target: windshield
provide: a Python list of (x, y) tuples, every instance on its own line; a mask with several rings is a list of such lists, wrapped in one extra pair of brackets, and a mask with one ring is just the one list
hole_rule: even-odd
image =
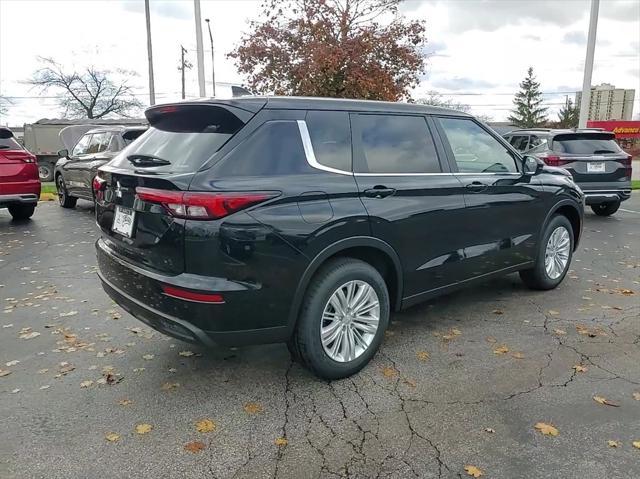
[(607, 133), (581, 133), (575, 134), (564, 134), (555, 136), (553, 140), (553, 151), (561, 153), (589, 155), (619, 153), (622, 151), (614, 140), (614, 135)]

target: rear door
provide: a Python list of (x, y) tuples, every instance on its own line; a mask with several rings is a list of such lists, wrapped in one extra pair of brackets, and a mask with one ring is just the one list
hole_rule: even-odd
[(429, 124), (431, 120), (421, 115), (368, 114), (351, 114), (354, 150), (354, 172), (362, 200), (369, 215), (372, 234), (390, 244), (397, 252), (402, 263), (404, 279), (404, 295), (406, 300), (419, 299), (422, 293), (446, 286), (458, 280), (464, 242), (464, 201), (460, 182), (450, 173), (441, 145), (434, 140)]
[(555, 135), (551, 143), (552, 157), (557, 156), (552, 161), (546, 160), (549, 164), (555, 164), (570, 171), (576, 182), (585, 190), (591, 190), (608, 189), (620, 187), (629, 187), (628, 183), (631, 178), (631, 157), (620, 148), (614, 139), (616, 135), (606, 132), (575, 132)]
[(464, 256), (467, 267), (466, 274), (471, 277), (505, 269), (534, 259), (537, 233), (544, 218), (543, 190), (536, 177), (522, 175), (518, 157), (500, 140), (472, 118), (450, 117), (439, 117), (438, 121), (439, 131), (444, 141), (452, 169), (464, 187), (467, 212), (465, 216), (466, 240)]
[[(128, 261), (165, 274), (178, 274), (184, 272), (184, 225), (186, 220), (167, 212), (179, 204), (193, 177), (209, 161), (214, 161), (220, 148), (241, 129), (255, 113), (230, 106), (207, 104), (182, 104), (178, 105), (160, 106), (146, 111), (151, 126), (145, 133), (119, 153), (112, 161), (100, 168), (94, 189), (96, 200), (96, 220), (102, 231), (102, 244), (116, 255)], [(107, 278), (119, 284), (119, 278)]]
[(69, 160), (64, 163), (62, 169), (63, 178), (68, 192), (74, 195), (81, 191), (81, 184), (82, 186), (80, 171), (83, 163), (89, 155), (89, 149), (93, 134), (87, 133), (81, 137), (74, 147), (69, 156)]

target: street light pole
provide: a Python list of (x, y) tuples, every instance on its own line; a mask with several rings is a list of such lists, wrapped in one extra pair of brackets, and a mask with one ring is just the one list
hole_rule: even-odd
[(194, 0), (194, 8), (196, 32), (197, 65), (199, 89), (199, 96), (203, 98), (206, 94), (205, 91), (204, 68), (204, 59), (203, 44), (201, 22), (201, 17), (200, 0)]
[(214, 53), (214, 49), (212, 33), (210, 22), (210, 19), (206, 18), (205, 21), (207, 24), (210, 39), (211, 49), (212, 72), (212, 97), (216, 97), (215, 82), (215, 74)]
[(150, 105), (155, 105), (155, 98), (154, 77), (153, 68), (152, 49), (151, 34), (150, 19), (150, 15), (149, 0), (145, 0), (146, 29), (147, 35), (148, 64), (149, 88)]
[(599, 5), (599, 0), (591, 0), (590, 20), (589, 25), (587, 48), (585, 63), (581, 101), (580, 105), (579, 128), (586, 128), (589, 114), (591, 87), (592, 72), (593, 68), (595, 46)]

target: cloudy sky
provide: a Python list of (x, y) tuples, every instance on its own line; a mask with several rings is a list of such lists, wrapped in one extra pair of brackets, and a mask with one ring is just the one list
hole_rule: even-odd
[[(498, 121), (505, 119), (511, 106), (512, 96), (529, 66), (533, 65), (552, 115), (566, 97), (581, 87), (588, 25), (589, 0), (407, 0), (400, 12), (410, 18), (421, 18), (427, 22), (429, 60), (427, 71), (413, 96), (418, 99), (421, 93), (431, 90), (471, 105), (473, 113), (488, 115)], [(60, 112), (52, 93), (44, 94), (23, 83), (39, 67), (38, 56), (51, 57), (60, 63), (77, 68), (89, 65), (111, 70), (124, 69), (139, 72), (134, 84), (141, 101), (148, 102), (144, 0), (0, 0), (0, 95), (11, 98), (13, 104), (0, 123), (18, 125), (45, 117), (58, 117)], [(619, 87), (640, 89), (640, 0), (601, 0), (593, 78), (593, 84), (612, 83)], [(150, 0), (157, 102), (169, 101), (180, 98), (180, 74), (177, 69), (181, 45), (188, 49), (190, 60), (195, 64), (195, 37), (192, 0)], [(225, 56), (248, 29), (248, 21), (258, 15), (260, 1), (242, 0), (201, 0), (203, 18), (211, 18), (215, 48), (216, 79), (222, 82), (241, 83), (243, 79)], [(187, 95), (198, 94), (196, 68), (187, 72)], [(204, 29), (206, 79), (211, 71), (209, 39)], [(640, 113), (640, 91), (636, 91), (634, 118)], [(209, 79), (207, 91), (212, 91)]]

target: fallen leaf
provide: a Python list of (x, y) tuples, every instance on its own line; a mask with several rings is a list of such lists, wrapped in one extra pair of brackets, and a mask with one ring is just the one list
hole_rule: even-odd
[(588, 368), (581, 365), (574, 365), (573, 368), (576, 372), (587, 372), (588, 370)]
[(88, 380), (81, 382), (80, 385), (81, 388), (87, 388), (93, 385), (94, 381), (92, 380)]
[(120, 439), (120, 435), (116, 433), (110, 432), (105, 435), (105, 439), (110, 442), (116, 442)]
[(394, 367), (389, 366), (382, 368), (382, 373), (385, 377), (390, 378), (395, 376), (399, 373), (398, 372)]
[[(198, 432), (205, 433), (211, 432), (215, 430), (216, 428), (216, 423), (209, 419), (203, 419), (203, 420), (196, 422), (196, 429)], [(246, 410), (246, 405), (245, 408)]]
[(168, 383), (164, 383), (161, 387), (161, 389), (166, 391), (173, 390), (179, 387), (181, 385), (178, 383), (174, 383), (166, 382)]
[(616, 448), (621, 446), (622, 444), (621, 442), (613, 440), (608, 440), (607, 443), (609, 447), (611, 447)]
[(506, 345), (503, 345), (493, 350), (494, 354), (500, 355), (505, 354), (510, 351)]
[(640, 401), (640, 392), (633, 392), (632, 394), (634, 399), (638, 401)]
[(153, 426), (149, 424), (143, 423), (142, 423), (135, 426), (135, 432), (138, 434), (143, 435), (149, 433), (153, 428)]
[(18, 360), (13, 360), (5, 363), (6, 366), (9, 367), (14, 366), (20, 363), (20, 361)]
[(40, 333), (35, 331), (31, 331), (20, 335), (19, 338), (22, 339), (32, 339), (36, 337), (40, 336)]
[(559, 335), (565, 335), (568, 333), (564, 330), (560, 329), (555, 329), (553, 330), (554, 334)]
[(413, 388), (414, 388), (418, 385), (417, 384), (415, 380), (406, 378), (406, 379), (403, 380), (403, 382)]
[(180, 354), (179, 355), (183, 357), (190, 357), (196, 354), (191, 351), (182, 351), (178, 353)]
[(633, 291), (629, 289), (621, 289), (620, 292), (622, 295), (626, 295), (626, 296), (630, 295), (634, 295), (635, 294), (634, 291)]
[(127, 406), (133, 404), (133, 401), (129, 399), (123, 399), (119, 401), (118, 404), (122, 406)]
[(189, 452), (193, 453), (197, 453), (204, 449), (206, 446), (203, 442), (199, 441), (193, 441), (186, 444), (185, 443), (184, 449)]
[(504, 314), (504, 312), (502, 310), (498, 309), (494, 309), (492, 312), (493, 314), (500, 315)]
[(258, 403), (253, 402), (249, 402), (244, 405), (244, 410), (249, 414), (257, 414), (263, 412), (263, 407)]
[(22, 390), (20, 388), (16, 388), (12, 390), (11, 393), (14, 394), (18, 393)]
[(78, 314), (78, 312), (76, 311), (71, 311), (64, 313), (60, 313), (59, 316), (62, 317), (70, 317)]
[(496, 338), (495, 338), (491, 336), (488, 336), (484, 339), (488, 342), (491, 343), (495, 343), (497, 342)]
[(619, 407), (619, 405), (615, 403), (611, 402), (607, 399), (603, 397), (599, 396), (593, 396), (593, 400), (598, 403), (604, 405), (606, 405), (614, 407)]
[(10, 370), (6, 370), (0, 369), (0, 377), (4, 377), (7, 376), (12, 373), (11, 372)]
[(485, 432), (490, 433), (495, 433), (495, 430), (492, 428), (485, 428), (485, 430), (484, 428)]
[(426, 361), (428, 360), (430, 356), (428, 352), (426, 351), (419, 351), (416, 353), (416, 357), (421, 361)]
[(287, 439), (283, 437), (278, 437), (280, 438), (276, 438), (274, 442), (276, 446), (286, 446), (288, 445), (288, 441)]
[(553, 310), (549, 310), (548, 313), (549, 315), (556, 316), (560, 314), (558, 311)]
[(544, 435), (558, 436), (559, 432), (557, 428), (555, 428), (552, 424), (542, 423), (544, 422), (539, 422), (535, 424), (534, 428), (538, 430)]
[(638, 448), (636, 449), (640, 449), (640, 441), (633, 441), (632, 443), (633, 447)]
[(522, 359), (524, 358), (524, 354), (520, 352), (512, 352), (511, 355), (513, 358), (518, 359)]
[(466, 465), (465, 464), (464, 469), (468, 475), (477, 478), (481, 477), (485, 473), (475, 466), (471, 465)]
[(152, 354), (146, 354), (141, 357), (146, 360), (150, 360), (154, 359), (154, 355)]
[(39, 388), (41, 390), (45, 390), (50, 388), (50, 385), (44, 385)]

